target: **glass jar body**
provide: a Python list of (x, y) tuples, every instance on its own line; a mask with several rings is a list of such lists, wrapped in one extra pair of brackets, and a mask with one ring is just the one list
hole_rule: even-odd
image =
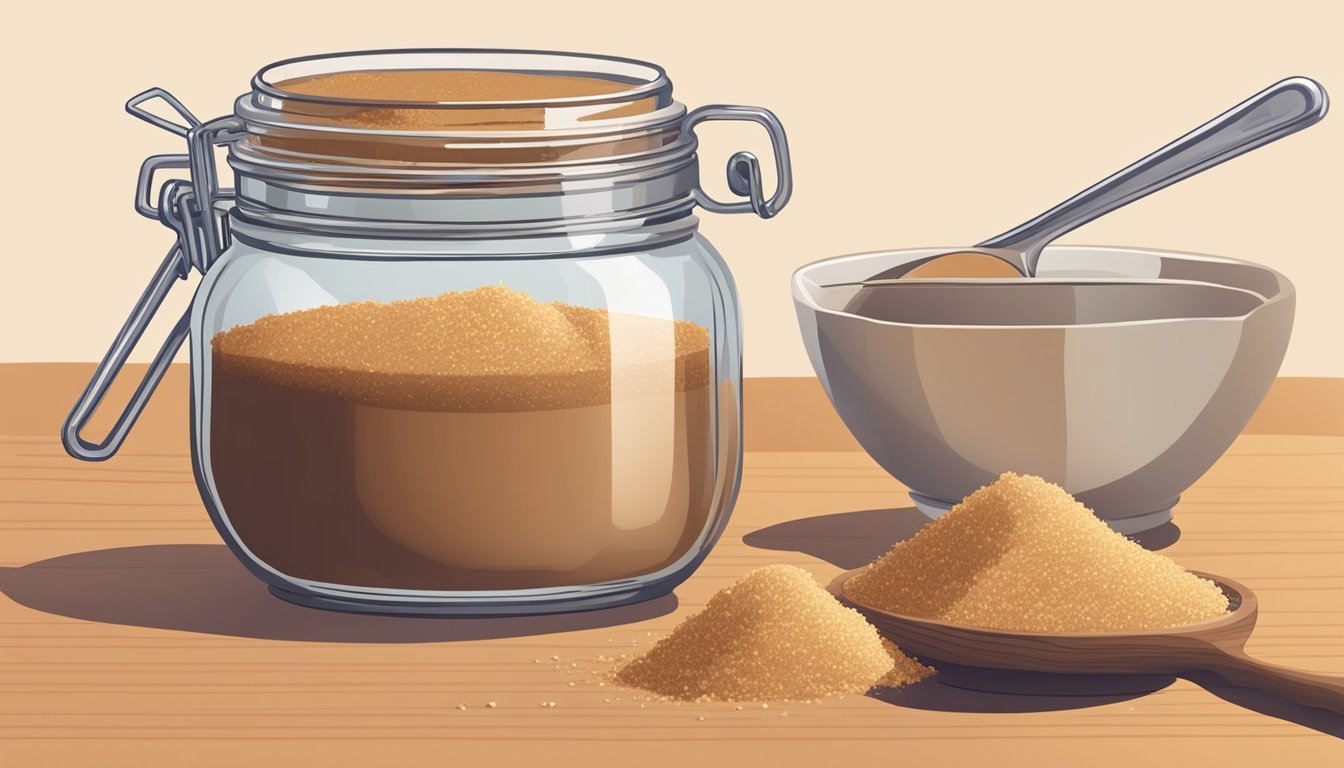
[(619, 605), (669, 592), (698, 566), (725, 527), (740, 481), (741, 326), (735, 290), (720, 257), (685, 218), (678, 234), (625, 243), (597, 234), (511, 239), (358, 239), (256, 229), (234, 221), (234, 242), (204, 278), (192, 307), (193, 457), (199, 487), (219, 533), (250, 570), (282, 597), (310, 605), (390, 613), (523, 614)]
[[(696, 230), (695, 210), (774, 217), (792, 194), (785, 129), (769, 109), (720, 103), (689, 110), (674, 98), (667, 73), (650, 62), (587, 54), (518, 50), (407, 49), (324, 54), (282, 60), (262, 68), (228, 114), (203, 123), (167, 90), (152, 88), (127, 101), (128, 112), (186, 140), (186, 153), (151, 155), (139, 169), (135, 210), (170, 227), (177, 236), (60, 429), (62, 444), (77, 459), (100, 462), (114, 455), (183, 343), (191, 348), (193, 461), (202, 497), (222, 537), (249, 569), (282, 597), (314, 606), (383, 613), (472, 614), (544, 613), (610, 606), (665, 594), (693, 571), (720, 535), (736, 495), (740, 469), (741, 344), (736, 296), (726, 267)], [(109, 433), (92, 439), (81, 433), (172, 287), (195, 270), (204, 275), (192, 306), (173, 326)], [(772, 146), (777, 187), (767, 195), (756, 155), (737, 151), (726, 165), (734, 203), (714, 199), (699, 186), (696, 125), (729, 119), (764, 127)], [(225, 146), (232, 185), (221, 174), (217, 152)], [(187, 170), (190, 177), (156, 182), (165, 169)]]

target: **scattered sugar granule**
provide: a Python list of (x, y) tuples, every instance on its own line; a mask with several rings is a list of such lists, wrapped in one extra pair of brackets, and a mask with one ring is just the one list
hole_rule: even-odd
[(1214, 582), (1192, 575), (1168, 557), (1149, 551), (1114, 531), (1060, 487), (1035, 476), (1007, 472), (994, 483), (980, 489), (848, 581), (845, 593), (856, 602), (888, 612), (976, 627), (1042, 633), (1077, 633), (1143, 630), (1184, 626), (1216, 617), (1228, 611), (1228, 598)]

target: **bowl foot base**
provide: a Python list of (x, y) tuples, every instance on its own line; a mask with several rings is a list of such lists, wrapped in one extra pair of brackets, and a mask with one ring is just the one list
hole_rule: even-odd
[[(1135, 516), (1115, 519), (1103, 519), (1113, 530), (1124, 535), (1132, 535), (1148, 531), (1171, 521), (1173, 517), (1173, 509), (1178, 498), (1163, 509)], [(918, 510), (931, 519), (937, 519), (951, 509), (954, 504), (911, 491), (909, 495)]]

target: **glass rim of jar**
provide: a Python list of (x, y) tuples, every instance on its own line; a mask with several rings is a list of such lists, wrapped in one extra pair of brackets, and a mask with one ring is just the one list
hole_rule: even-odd
[[(271, 99), (314, 103), (334, 106), (421, 109), (505, 109), (603, 105), (632, 101), (671, 92), (671, 83), (663, 68), (650, 62), (617, 56), (548, 50), (473, 48), (402, 48), (366, 50), (316, 54), (279, 60), (260, 69), (251, 80), (254, 91)], [(351, 72), (399, 71), (434, 70), (489, 71), (534, 74), (553, 77), (563, 75), (621, 82), (627, 79), (631, 88), (599, 94), (508, 100), (434, 101), (358, 98), (297, 93), (281, 88), (280, 83), (300, 78)], [(563, 62), (585, 65), (582, 69), (556, 67)], [(510, 67), (500, 66), (507, 59)]]
[[(286, 59), (265, 66), (253, 76), (251, 91), (239, 97), (234, 112), (249, 125), (249, 132), (260, 137), (305, 136), (309, 140), (325, 137), (364, 137), (370, 141), (428, 141), (444, 150), (478, 151), (481, 142), (502, 143), (515, 147), (568, 140), (604, 142), (645, 132), (677, 131), (687, 109), (672, 97), (672, 84), (663, 68), (648, 62), (608, 55), (517, 49), (457, 48), (412, 48), (329, 53)], [(456, 71), (595, 80), (618, 84), (613, 91), (591, 94), (556, 94), (528, 98), (468, 99), (451, 101), (390, 98), (366, 91), (358, 96), (301, 93), (284, 87), (287, 82), (350, 73), (448, 72)], [(332, 115), (362, 111), (424, 115), (425, 125), (413, 118), (385, 123), (331, 122)], [(465, 124), (453, 125), (451, 115), (471, 115)], [(532, 114), (531, 124), (518, 123), (520, 111)]]
[[(672, 97), (672, 84), (665, 71), (655, 64), (616, 56), (516, 49), (456, 48), (411, 48), (328, 53), (287, 59), (264, 66), (253, 78), (252, 89), (235, 100), (234, 111), (244, 135), (230, 150), (230, 164), (247, 173), (304, 182), (314, 175), (348, 186), (369, 182), (371, 173), (415, 186), (429, 173), (440, 185), (475, 187), (483, 176), (509, 182), (516, 173), (549, 177), (631, 172), (631, 161), (661, 165), (694, 155), (696, 140), (683, 128), (688, 109)], [(421, 96), (431, 99), (453, 94), (453, 85), (403, 88), (374, 81), (334, 83), (313, 95), (285, 84), (344, 74), (446, 73), (495, 73), (561, 81), (567, 78), (616, 84), (589, 95), (582, 85), (529, 87), (510, 93), (512, 85), (488, 82), (462, 87), (462, 101), (405, 100)]]

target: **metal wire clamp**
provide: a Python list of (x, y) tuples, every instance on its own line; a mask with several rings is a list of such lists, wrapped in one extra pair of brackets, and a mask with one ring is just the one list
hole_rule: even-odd
[[(230, 116), (203, 123), (165, 89), (153, 88), (130, 98), (125, 107), (130, 114), (188, 140), (188, 153), (151, 156), (140, 166), (134, 206), (139, 214), (159, 221), (175, 232), (176, 238), (107, 351), (63, 425), (61, 433), (63, 445), (70, 456), (89, 461), (104, 461), (116, 453), (189, 333), (189, 309), (176, 321), (129, 401), (106, 436), (100, 441), (87, 440), (81, 434), (176, 280), (186, 279), (194, 268), (203, 274), (229, 244), (216, 203), (232, 197), (233, 190), (219, 187), (214, 156), (215, 147), (233, 141), (241, 135), (239, 120)], [(143, 105), (156, 99), (163, 101), (183, 119), (182, 124), (147, 111)], [(169, 179), (154, 192), (155, 174), (164, 169), (189, 170), (191, 180)]]

